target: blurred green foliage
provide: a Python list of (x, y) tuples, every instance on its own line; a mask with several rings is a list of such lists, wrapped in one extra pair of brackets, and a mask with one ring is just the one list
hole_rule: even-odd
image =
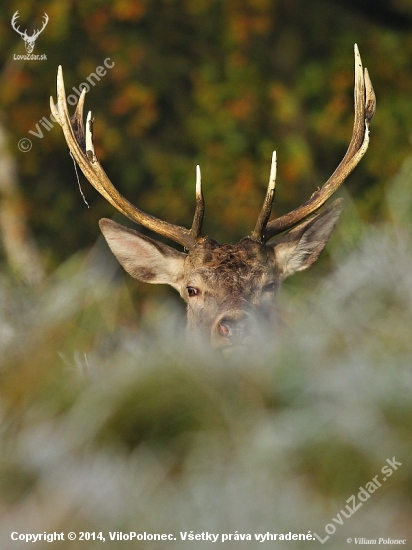
[[(125, 548), (185, 548), (178, 532), (251, 533), (253, 541), (232, 544), (219, 542), (214, 547), (258, 548), (254, 533), (316, 533), (324, 539), (326, 524), (336, 525), (336, 532), (327, 543), (338, 550), (347, 548), (347, 537), (410, 539), (412, 499), (412, 384), (411, 363), (412, 289), (411, 220), (403, 217), (372, 227), (361, 225), (357, 247), (351, 250), (332, 249), (338, 267), (320, 283), (283, 288), (278, 299), (286, 322), (259, 347), (231, 360), (184, 344), (183, 328), (175, 309), (158, 308), (145, 329), (131, 321), (131, 297), (124, 285), (113, 277), (114, 270), (101, 270), (107, 255), (99, 246), (86, 258), (72, 257), (38, 291), (29, 290), (3, 277), (0, 282), (0, 545), (3, 550), (16, 547), (9, 534), (14, 531), (26, 533), (83, 531), (98, 532), (130, 531), (175, 534), (177, 542), (115, 542)], [(333, 521), (349, 499), (377, 475), (381, 485), (342, 526)], [(385, 481), (381, 470), (388, 459), (400, 464)], [(405, 188), (400, 173), (390, 187), (388, 212), (397, 187)], [(81, 548), (85, 541), (70, 542), (53, 542), (55, 548)], [(279, 548), (307, 548), (309, 542), (276, 543)], [(107, 540), (86, 543), (88, 548), (111, 548)], [(317, 539), (310, 547), (324, 548)], [(48, 548), (50, 543), (38, 543), (38, 548)]]
[[(378, 98), (378, 110), (373, 124), (370, 150), (347, 184), (365, 220), (383, 219), (387, 214), (382, 200), (385, 187), (411, 149), (409, 139), (412, 116), (412, 33), (412, 5), (408, 2), (382, 1), (369, 10), (367, 0), (354, 2), (314, 0), (236, 0), (121, 0), (109, 1), (27, 0), (23, 5), (17, 0), (11, 0), (0, 9), (0, 105), (5, 124), (11, 133), (10, 148), (16, 156), (29, 219), (46, 258), (51, 266), (95, 241), (98, 217), (112, 215), (112, 210), (82, 178), (82, 187), (92, 208), (87, 210), (79, 193), (74, 169), (59, 127), (44, 131), (42, 140), (29, 134), (44, 116), (49, 117), (48, 97), (55, 94), (56, 69), (60, 63), (64, 68), (67, 88), (76, 87), (108, 57), (116, 64), (88, 93), (85, 106), (95, 114), (98, 153), (112, 180), (127, 197), (148, 212), (173, 222), (190, 225), (194, 204), (194, 167), (198, 162), (202, 167), (207, 206), (205, 232), (218, 239), (233, 241), (250, 232), (259, 210), (268, 176), (271, 151), (278, 149), (279, 169), (275, 214), (284, 213), (309, 197), (313, 190), (323, 183), (341, 160), (351, 135), (353, 79), (353, 43), (358, 42), (365, 65), (369, 68)], [(17, 9), (21, 28), (35, 29), (45, 11), (50, 17), (48, 25), (38, 39), (34, 53), (47, 53), (47, 61), (17, 61), (12, 55), (25, 53), (23, 42), (10, 26), (10, 19)], [(17, 142), (23, 137), (31, 137), (34, 146), (28, 154), (18, 151)]]

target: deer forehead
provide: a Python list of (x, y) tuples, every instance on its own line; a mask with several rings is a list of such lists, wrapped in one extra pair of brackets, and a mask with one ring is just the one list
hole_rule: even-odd
[(217, 282), (235, 286), (244, 286), (251, 283), (259, 284), (265, 281), (268, 275), (274, 273), (275, 267), (275, 261), (273, 249), (247, 238), (236, 244), (227, 244), (221, 245), (215, 241), (208, 239), (198, 244), (188, 255), (188, 280), (205, 280), (211, 283)]

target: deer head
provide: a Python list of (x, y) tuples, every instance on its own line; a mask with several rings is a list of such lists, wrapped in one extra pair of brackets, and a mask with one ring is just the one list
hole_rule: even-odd
[(27, 53), (32, 53), (35, 45), (35, 41), (46, 26), (48, 22), (49, 18), (46, 12), (43, 17), (43, 25), (41, 29), (33, 32), (34, 33), (30, 36), (27, 35), (27, 29), (23, 32), (19, 31), (20, 27), (16, 27), (16, 22), (19, 16), (17, 10), (12, 19), (11, 23), (13, 28), (17, 33), (21, 35), (25, 43), (25, 46)]
[(95, 154), (93, 142), (93, 121), (89, 112), (85, 127), (83, 121), (84, 89), (75, 113), (70, 119), (67, 106), (62, 70), (59, 66), (57, 81), (57, 105), (51, 100), (52, 114), (63, 130), (70, 152), (88, 180), (116, 209), (133, 221), (183, 246), (186, 252), (179, 251), (151, 238), (108, 219), (100, 219), (100, 227), (110, 248), (126, 271), (140, 281), (157, 284), (169, 284), (178, 291), (187, 304), (188, 334), (192, 336), (202, 335), (208, 338), (213, 347), (222, 348), (245, 343), (259, 335), (260, 320), (266, 325), (275, 319), (275, 295), (282, 281), (293, 273), (306, 269), (318, 259), (332, 232), (343, 206), (343, 199), (338, 199), (321, 212), (309, 217), (320, 209), (344, 181), (366, 152), (369, 142), (369, 124), (375, 112), (376, 100), (367, 70), (363, 70), (358, 48), (355, 44), (355, 116), (352, 136), (347, 152), (336, 170), (321, 188), (314, 192), (307, 202), (282, 217), (269, 221), (275, 191), (276, 169), (276, 154), (273, 153), (269, 182), (264, 202), (255, 227), (251, 234), (236, 244), (221, 244), (201, 234), (204, 206), (199, 166), (196, 171), (196, 206), (193, 223), (190, 229), (168, 223), (143, 212), (133, 205), (117, 191), (102, 168)]

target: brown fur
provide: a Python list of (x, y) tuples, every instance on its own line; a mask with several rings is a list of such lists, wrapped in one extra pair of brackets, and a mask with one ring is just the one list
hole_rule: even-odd
[[(234, 245), (228, 244), (220, 245), (215, 241), (207, 240), (197, 246), (189, 253), (188, 258), (190, 276), (187, 281), (186, 286), (193, 286), (200, 289), (200, 295), (193, 298), (188, 298), (188, 326), (189, 334), (194, 334), (207, 332), (211, 333), (211, 340), (214, 347), (228, 346), (228, 338), (219, 332), (219, 323), (224, 322), (236, 323), (241, 319), (250, 319), (250, 336), (252, 332), (252, 326), (257, 317), (263, 317), (268, 321), (274, 312), (273, 299), (278, 285), (275, 275), (275, 261), (273, 249), (249, 239), (245, 239)], [(262, 290), (266, 285), (273, 283), (273, 288), (269, 301)]]
[(321, 213), (267, 244), (263, 244), (249, 238), (242, 239), (238, 244), (221, 244), (211, 239), (203, 238), (186, 254), (109, 220), (101, 220), (100, 226), (110, 247), (124, 268), (133, 276), (145, 282), (170, 284), (178, 291), (187, 304), (188, 338), (206, 336), (214, 348), (218, 348), (241, 344), (245, 345), (251, 340), (255, 340), (262, 332), (262, 327), (271, 327), (276, 316), (275, 297), (282, 280), (295, 272), (309, 267), (320, 255), (333, 229), (342, 207), (341, 202), (336, 202)]

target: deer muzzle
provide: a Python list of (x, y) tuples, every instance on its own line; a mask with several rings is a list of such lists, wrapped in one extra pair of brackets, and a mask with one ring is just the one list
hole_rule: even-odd
[(212, 327), (211, 340), (212, 346), (216, 348), (222, 348), (235, 345), (242, 345), (248, 337), (253, 331), (253, 327), (254, 325), (252, 316), (248, 312), (241, 310), (235, 310), (230, 312), (225, 312), (218, 317)]

